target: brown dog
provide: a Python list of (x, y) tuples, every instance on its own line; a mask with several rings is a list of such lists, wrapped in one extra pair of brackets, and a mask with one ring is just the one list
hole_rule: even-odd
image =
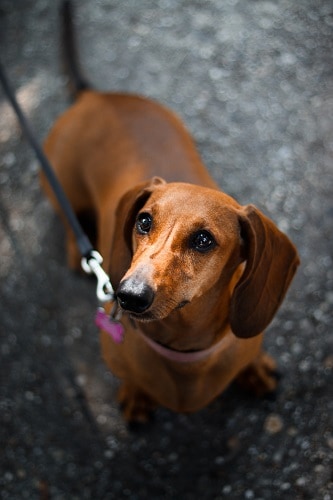
[[(295, 247), (277, 227), (254, 206), (242, 206), (218, 189), (203, 165), (192, 140), (181, 121), (168, 109), (147, 99), (133, 95), (105, 94), (86, 89), (80, 92), (76, 103), (57, 120), (45, 143), (45, 150), (77, 215), (87, 214), (94, 215), (97, 227), (97, 246), (104, 259), (105, 270), (110, 274), (120, 306), (124, 312), (125, 338), (123, 344), (115, 344), (105, 331), (100, 332), (103, 356), (112, 371), (124, 381), (119, 392), (126, 420), (145, 420), (148, 411), (157, 404), (182, 412), (195, 411), (208, 404), (237, 377), (258, 393), (275, 390), (274, 360), (261, 351), (264, 330), (272, 319), (282, 301), (299, 262)], [(72, 234), (68, 229), (68, 254), (71, 267), (78, 268), (80, 259)], [(43, 180), (44, 188), (56, 206), (52, 193)]]

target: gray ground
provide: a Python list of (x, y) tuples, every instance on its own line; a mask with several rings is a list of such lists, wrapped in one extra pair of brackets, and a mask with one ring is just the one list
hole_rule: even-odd
[[(278, 360), (282, 376), (276, 400), (256, 400), (233, 387), (205, 410), (188, 417), (160, 409), (151, 425), (135, 432), (126, 428), (114, 400), (117, 383), (100, 361), (97, 331), (94, 326), (95, 282), (70, 273), (66, 268), (62, 227), (40, 192), (37, 175), (38, 166), (2, 94), (0, 98), (0, 275), (1, 279), (0, 492), (1, 499), (221, 499), (333, 499), (332, 367), (333, 279), (332, 259), (333, 177), (333, 6), (331, 0), (276, 1), (200, 0), (119, 1), (113, 0), (77, 1), (77, 25), (80, 42), (81, 59), (91, 80), (101, 89), (126, 90), (148, 95), (169, 105), (181, 115), (192, 132), (209, 170), (224, 190), (243, 203), (254, 203), (272, 217), (297, 245), (303, 262), (281, 311), (267, 332), (266, 347)], [(39, 139), (43, 139), (56, 116), (68, 106), (68, 93), (59, 60), (57, 1), (37, 0), (0, 0), (1, 57), (20, 100), (32, 122)]]

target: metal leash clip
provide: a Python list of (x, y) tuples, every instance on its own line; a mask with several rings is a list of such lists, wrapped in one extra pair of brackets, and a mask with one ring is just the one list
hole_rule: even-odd
[(93, 250), (88, 258), (84, 257), (81, 261), (81, 265), (84, 271), (88, 274), (94, 274), (97, 279), (97, 286), (96, 293), (98, 300), (102, 303), (114, 300), (114, 291), (109, 278), (101, 266), (103, 259), (101, 255), (97, 251)]
[[(124, 328), (120, 321), (121, 315), (121, 311), (115, 298), (114, 291), (108, 276), (102, 268), (101, 265), (103, 261), (102, 256), (97, 251), (93, 250), (88, 258), (84, 257), (81, 261), (82, 269), (88, 274), (95, 274), (97, 281), (97, 286), (96, 295), (102, 306), (97, 309), (95, 319), (95, 323), (100, 329), (104, 331), (112, 338), (115, 343), (122, 343), (124, 338)], [(108, 314), (102, 305), (107, 302), (114, 302), (110, 313)]]

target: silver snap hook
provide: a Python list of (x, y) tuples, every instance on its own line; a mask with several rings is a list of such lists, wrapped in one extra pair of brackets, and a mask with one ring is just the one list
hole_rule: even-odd
[(88, 258), (84, 257), (81, 261), (81, 265), (83, 270), (88, 274), (95, 274), (97, 281), (97, 285), (96, 294), (99, 301), (103, 303), (114, 300), (114, 291), (109, 278), (101, 266), (103, 259), (101, 255), (97, 251), (93, 250)]

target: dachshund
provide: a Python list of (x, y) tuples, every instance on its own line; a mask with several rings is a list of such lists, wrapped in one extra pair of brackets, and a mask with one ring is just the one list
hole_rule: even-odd
[[(299, 264), (297, 250), (289, 239), (272, 221), (253, 205), (241, 205), (234, 199), (221, 191), (204, 166), (192, 138), (175, 112), (147, 98), (136, 95), (119, 93), (101, 93), (92, 89), (81, 75), (76, 58), (70, 3), (65, 1), (63, 10), (68, 63), (76, 92), (75, 103), (57, 119), (45, 142), (45, 151), (76, 214), (83, 220), (94, 220), (97, 248), (104, 260), (104, 267), (115, 287), (117, 304), (123, 313), (122, 322), (125, 332), (123, 342), (116, 344), (106, 330), (101, 330), (101, 347), (103, 358), (112, 372), (121, 379), (119, 398), (127, 422), (147, 420), (152, 410), (160, 405), (178, 412), (194, 412), (209, 404), (235, 379), (259, 395), (276, 389), (276, 362), (262, 350), (263, 333), (277, 312)], [(71, 230), (67, 226), (67, 246), (69, 267), (76, 269), (80, 264), (80, 256)], [(42, 185), (54, 206), (60, 212), (56, 201), (42, 174)]]

